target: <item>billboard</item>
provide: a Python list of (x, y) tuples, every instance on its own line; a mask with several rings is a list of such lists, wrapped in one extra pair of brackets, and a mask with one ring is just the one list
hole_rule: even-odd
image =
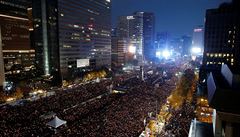
[(89, 59), (77, 59), (77, 68), (79, 68), (86, 67), (90, 65), (90, 63)]

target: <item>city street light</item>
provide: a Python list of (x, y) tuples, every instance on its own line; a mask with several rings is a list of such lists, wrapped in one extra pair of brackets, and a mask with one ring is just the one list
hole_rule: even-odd
[(130, 47), (129, 45), (128, 51), (133, 54), (137, 53), (136, 52), (136, 47), (131, 45)]
[(168, 58), (169, 58), (171, 54), (168, 50), (164, 50), (162, 53), (162, 56), (167, 59)]
[(203, 50), (199, 47), (192, 47), (191, 52), (193, 54), (200, 54), (202, 51)]

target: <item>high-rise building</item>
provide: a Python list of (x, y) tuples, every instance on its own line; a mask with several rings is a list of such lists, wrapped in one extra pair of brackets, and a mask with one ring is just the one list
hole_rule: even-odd
[(53, 76), (53, 79), (58, 80), (53, 82), (57, 85), (61, 83), (60, 68), (59, 52), (58, 25), (58, 15), (57, 0), (49, 1), (44, 0), (40, 0), (38, 1), (33, 1), (33, 6), (32, 10), (33, 18), (33, 30), (34, 43), (36, 55), (36, 66), (42, 75), (49, 75)]
[(35, 55), (35, 51), (34, 50), (31, 46), (30, 37), (31, 26), (30, 25), (29, 13), (31, 10), (31, 1), (29, 0), (19, 0), (13, 1), (3, 0), (1, 1), (0, 2), (0, 22), (2, 37), (2, 44), (4, 63), (5, 73), (7, 77), (10, 75), (20, 74), (25, 71), (27, 71), (32, 67), (34, 66)]
[(144, 12), (143, 15), (143, 46), (144, 44), (143, 48), (144, 56), (146, 60), (152, 60), (155, 56), (156, 51), (154, 47), (154, 43), (155, 27), (155, 17), (153, 13)]
[(239, 7), (240, 5), (238, 1), (234, 1), (233, 3), (226, 3), (222, 4), (219, 8), (215, 9), (211, 9), (207, 10), (206, 14), (205, 29), (205, 37), (204, 48), (203, 63), (202, 67), (200, 71), (200, 80), (202, 81), (206, 81), (206, 78), (209, 72), (218, 73), (219, 73), (222, 64), (227, 64), (231, 70), (235, 73), (239, 73), (240, 67), (240, 16)]
[[(110, 67), (111, 63), (111, 2), (108, 0), (94, 0), (96, 1), (88, 0), (83, 1), (77, 0), (79, 1), (73, 0), (69, 1), (63, 0), (59, 0), (58, 9), (60, 14), (59, 17), (59, 33), (60, 41), (59, 39), (60, 49), (60, 57), (61, 71), (64, 72), (66, 68), (70, 65), (69, 62), (76, 62), (77, 59), (89, 59), (91, 63), (90, 65), (95, 68), (98, 68), (103, 66)], [(77, 13), (74, 17), (70, 11), (73, 11)]]
[(122, 16), (118, 18), (117, 29), (117, 33), (116, 33), (118, 38), (125, 38), (129, 39), (128, 47), (133, 47), (135, 50), (133, 54), (134, 54), (133, 58), (130, 60), (135, 60), (138, 62), (137, 65), (141, 65), (143, 61), (143, 18), (142, 13), (135, 13), (134, 15), (128, 16)]
[(192, 45), (194, 47), (198, 47), (202, 49), (204, 48), (204, 30), (203, 26), (199, 26), (197, 27), (193, 30)]
[(120, 67), (124, 65), (125, 65), (126, 62), (127, 64), (127, 55), (128, 51), (127, 50), (129, 42), (129, 39), (127, 38), (119, 38), (115, 36), (116, 37), (112, 37), (112, 65), (115, 67)]
[(116, 36), (120, 38), (129, 38), (129, 27), (130, 21), (134, 19), (134, 17), (132, 16), (120, 16), (119, 18), (118, 16), (117, 25), (116, 32)]
[(117, 29), (117, 37), (124, 38), (129, 38), (130, 40), (129, 46), (134, 46), (136, 49), (135, 57), (138, 62), (138, 65), (141, 65), (143, 62), (144, 58), (149, 59), (153, 58), (155, 54), (154, 51), (154, 32), (155, 18), (153, 13), (143, 12), (136, 12), (132, 14), (134, 15), (128, 16), (122, 16), (118, 18)]
[(110, 20), (111, 2), (108, 0), (95, 0), (97, 1), (87, 0), (83, 1), (77, 0), (72, 0), (68, 1), (64, 0), (56, 0), (50, 1), (43, 0), (39, 1), (34, 1), (33, 10), (35, 38), (38, 36), (37, 40), (35, 42), (36, 49), (37, 63), (43, 64), (42, 69), (45, 75), (51, 75), (56, 74), (59, 78), (60, 70), (64, 79), (67, 75), (70, 69), (77, 69), (77, 61), (83, 59), (88, 59), (91, 68), (99, 68), (103, 66), (109, 67), (111, 64), (111, 24)]
[(167, 32), (158, 32), (156, 35), (155, 44), (155, 48), (160, 49), (167, 49), (170, 43), (170, 34)]
[(181, 54), (184, 55), (189, 55), (190, 54), (190, 50), (192, 45), (192, 38), (190, 36), (184, 35), (183, 37), (182, 35), (181, 42), (182, 47)]

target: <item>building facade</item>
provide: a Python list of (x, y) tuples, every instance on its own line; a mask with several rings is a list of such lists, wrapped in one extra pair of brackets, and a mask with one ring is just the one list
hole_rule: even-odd
[(99, 68), (103, 66), (110, 67), (111, 63), (111, 23), (110, 19), (111, 3), (109, 0), (101, 0), (91, 1), (93, 0), (82, 1), (70, 0), (72, 1), (60, 0), (55, 0), (50, 2), (45, 0), (39, 1), (33, 1), (34, 35), (36, 39), (35, 43), (37, 60), (37, 64), (44, 64), (41, 69), (42, 69), (45, 75), (51, 75), (56, 74), (56, 77), (61, 77), (65, 78), (70, 71), (68, 69), (77, 69), (77, 60), (84, 59), (89, 59), (90, 67), (94, 69)]
[[(66, 73), (68, 65), (73, 66), (75, 65), (70, 63), (75, 62), (79, 59), (90, 59), (90, 67), (99, 68), (103, 66), (107, 67), (111, 67), (111, 2), (107, 0), (98, 0), (94, 1), (90, 0), (84, 1), (79, 1), (73, 0), (69, 1), (63, 0), (58, 0), (59, 22), (59, 33), (60, 59), (61, 69), (62, 73)], [(77, 14), (75, 15), (71, 14), (74, 12)]]
[(192, 37), (188, 36), (189, 35), (185, 35), (181, 37), (181, 46), (182, 44), (181, 48), (182, 46), (181, 54), (182, 56), (186, 55), (190, 55), (190, 53), (192, 45)]
[(115, 67), (121, 67), (125, 65), (128, 61), (127, 60), (127, 56), (128, 52), (127, 49), (129, 41), (129, 39), (125, 38), (112, 37), (112, 65)]
[(0, 1), (0, 22), (2, 38), (2, 49), (4, 62), (4, 66), (6, 77), (8, 78), (13, 75), (17, 74), (21, 74), (26, 72), (30, 70), (30, 69), (34, 67), (35, 57), (35, 52), (32, 46), (31, 47), (30, 34), (31, 28), (30, 26), (29, 11), (31, 8), (31, 1), (26, 0), (6, 1), (2, 0), (4, 1)]
[(240, 67), (240, 21), (239, 2), (235, 1), (232, 3), (226, 3), (222, 4), (219, 8), (207, 10), (206, 14), (205, 31), (204, 52), (203, 59), (203, 63), (202, 67), (200, 71), (200, 79), (201, 81), (205, 81), (207, 76), (209, 72), (218, 73), (220, 69), (222, 64), (227, 64), (231, 70), (235, 73), (239, 73)]
[(133, 46), (136, 50), (135, 54), (134, 59), (136, 59), (138, 63), (136, 64), (141, 65), (142, 65), (145, 59), (149, 60), (154, 57), (155, 54), (154, 49), (154, 33), (155, 18), (153, 13), (143, 12), (136, 12), (129, 16), (122, 16), (118, 18), (117, 29), (117, 37), (122, 38), (126, 38), (130, 39), (129, 46)]
[(196, 27), (193, 31), (192, 43), (192, 47), (196, 47), (201, 49), (203, 52), (204, 44), (204, 30), (203, 26), (199, 25), (201, 26)]
[(143, 15), (143, 42), (144, 48), (143, 46), (144, 55), (145, 59), (149, 61), (150, 61), (151, 59), (152, 61), (155, 56), (156, 51), (154, 47), (154, 43), (155, 27), (155, 17), (153, 13), (144, 12)]

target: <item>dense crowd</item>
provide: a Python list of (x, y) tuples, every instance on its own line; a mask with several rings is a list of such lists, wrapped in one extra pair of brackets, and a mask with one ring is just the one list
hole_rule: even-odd
[[(0, 109), (0, 135), (5, 136), (81, 136), (100, 137), (113, 136), (122, 137), (135, 136), (139, 136), (144, 129), (144, 120), (148, 115), (149, 112), (157, 113), (162, 104), (166, 102), (166, 98), (170, 95), (173, 87), (168, 85), (162, 85), (156, 89), (149, 82), (145, 82), (136, 77), (127, 75), (119, 80), (106, 80), (99, 83), (89, 84), (83, 85), (70, 89), (59, 91), (53, 96), (28, 103), (23, 106), (6, 107)], [(61, 119), (67, 121), (67, 125), (61, 127), (54, 131), (45, 124), (52, 119), (42, 118), (43, 115), (50, 112), (54, 112)], [(114, 87), (123, 86), (129, 90), (124, 94), (109, 94), (108, 86), (113, 83)], [(155, 77), (148, 77), (149, 81), (154, 81)], [(94, 100), (87, 101), (92, 98)]]
[(172, 112), (172, 116), (169, 121), (165, 127), (165, 128), (161, 134), (161, 137), (169, 137), (171, 135), (177, 137), (183, 137), (188, 136), (188, 134), (190, 127), (192, 119), (194, 119), (194, 107), (189, 103), (184, 103), (182, 107), (181, 108), (177, 110), (173, 110)]
[(46, 126), (46, 122), (39, 117), (50, 112), (54, 112), (57, 114), (72, 106), (102, 94), (108, 92), (107, 87), (110, 83), (106, 81), (102, 81), (104, 82), (93, 84), (88, 84), (75, 88), (57, 92), (56, 95), (45, 98), (40, 99), (33, 102), (26, 103), (24, 106), (7, 106), (0, 108), (0, 135), (7, 136), (31, 136), (31, 135), (35, 136), (45, 134), (43, 131), (50, 132)]

